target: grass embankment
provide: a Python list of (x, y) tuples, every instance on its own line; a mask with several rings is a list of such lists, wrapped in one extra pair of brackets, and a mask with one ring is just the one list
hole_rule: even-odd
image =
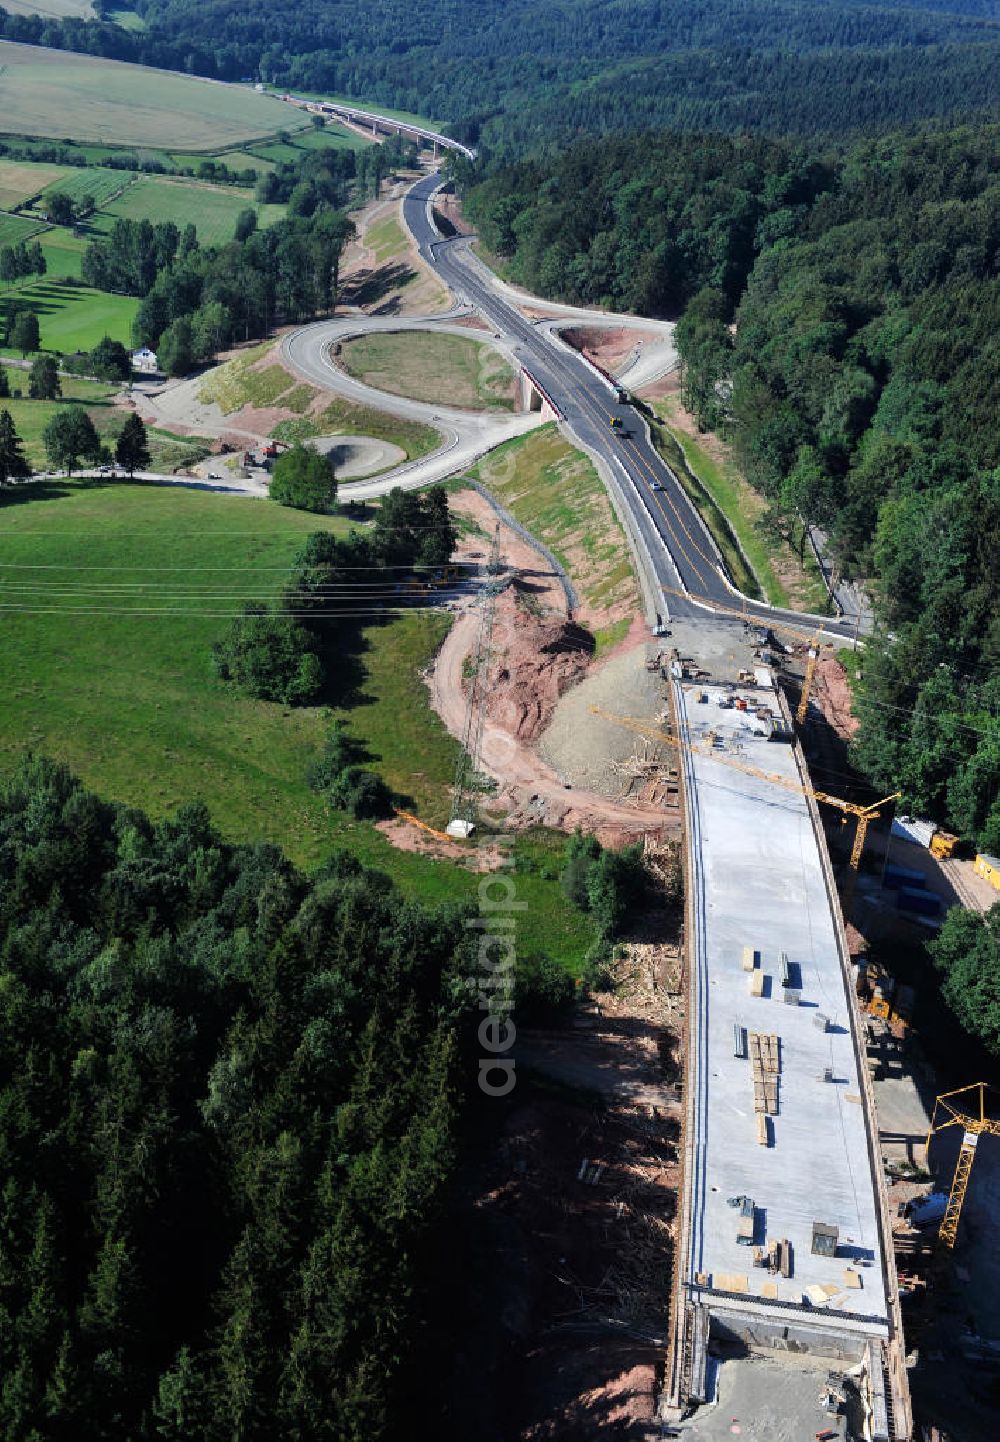
[(372, 212), (370, 219), (363, 223), (361, 237), (345, 251), (343, 298), (351, 304), (383, 314), (401, 313), (428, 315), (447, 308), (451, 304), (448, 290), (436, 276), (419, 258), (400, 220), (399, 207), (393, 203), (385, 203)]
[(766, 501), (742, 476), (731, 461), (719, 458), (671, 423), (676, 402), (670, 397), (651, 403), (658, 420), (651, 427), (658, 449), (674, 470), (722, 551), (737, 588), (751, 596), (761, 596), (773, 605), (829, 614), (829, 596), (811, 554), (806, 550), (801, 558), (797, 550), (765, 525)]
[[(474, 901), (479, 877), (462, 867), (394, 849), (373, 826), (329, 811), (305, 783), (305, 770), (320, 748), (332, 714), (321, 708), (293, 709), (243, 698), (214, 676), (209, 649), (228, 622), (217, 614), (275, 594), (293, 555), (311, 530), (347, 528), (340, 518), (320, 518), (260, 501), (144, 486), (68, 484), (25, 486), (0, 494), (0, 605), (3, 609), (4, 708), (0, 708), (0, 768), (10, 772), (25, 746), (55, 756), (101, 793), (163, 817), (194, 798), (205, 801), (225, 836), (235, 840), (272, 840), (303, 866), (314, 865), (339, 846), (392, 875), (407, 894), (431, 901)], [(362, 628), (360, 650), (346, 659), (332, 700), (383, 775), (431, 821), (445, 819), (456, 748), (432, 710), (419, 672), (430, 661), (448, 625), (444, 616), (416, 613)], [(594, 936), (590, 923), (565, 904), (556, 881), (561, 839), (543, 833), (517, 841), (526, 874), (517, 876), (518, 898), (527, 904), (518, 932), (522, 951), (546, 950), (576, 969)]]
[(570, 575), (585, 606), (593, 611), (613, 614), (606, 627), (595, 632), (599, 651), (622, 639), (632, 617), (641, 607), (638, 587), (626, 538), (599, 476), (589, 459), (565, 441), (552, 423), (497, 448), (469, 473), (489, 490), (512, 515), (553, 551)]
[(441, 436), (429, 427), (339, 399), (331, 399), (324, 404), (324, 392), (298, 381), (278, 364), (265, 362), (274, 345), (268, 342), (247, 351), (207, 373), (199, 390), (199, 400), (217, 403), (226, 415), (231, 414), (245, 406), (292, 411), (294, 415), (279, 422), (271, 429), (275, 438), (286, 443), (329, 435), (369, 436), (399, 446), (409, 459), (416, 459), (436, 449), (441, 443)]
[(364, 233), (364, 244), (372, 251), (376, 264), (382, 265), (399, 256), (409, 248), (407, 238), (394, 212), (390, 210), (386, 215), (368, 225)]
[(0, 41), (0, 66), (3, 70), (4, 129), (11, 133), (58, 139), (67, 136), (101, 143), (113, 138), (117, 144), (206, 151), (308, 126), (308, 115), (246, 88), (217, 84), (175, 73), (122, 62)]
[(509, 365), (494, 347), (472, 338), (426, 331), (401, 331), (384, 334), (369, 334), (344, 341), (337, 350), (337, 360), (350, 375), (378, 389), (417, 400), (475, 410), (515, 410), (515, 376)]
[[(63, 376), (61, 382), (63, 395), (60, 400), (46, 401), (12, 397), (0, 401), (0, 408), (8, 410), (24, 446), (26, 456), (36, 469), (48, 469), (48, 464), (43, 441), (44, 429), (54, 414), (74, 402), (83, 405), (105, 443), (112, 447), (126, 419), (126, 413), (112, 404), (114, 389), (102, 384)], [(153, 428), (147, 428), (151, 470), (169, 473), (193, 464), (207, 455), (207, 447), (198, 441)], [(12, 389), (27, 390), (27, 372), (11, 367), (7, 371)]]

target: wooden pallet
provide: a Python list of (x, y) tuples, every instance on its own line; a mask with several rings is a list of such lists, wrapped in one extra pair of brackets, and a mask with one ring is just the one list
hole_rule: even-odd
[[(765, 1034), (750, 1031), (748, 1038), (748, 1054), (751, 1064), (755, 1114), (776, 1115), (778, 1111), (778, 1094), (781, 1065), (779, 1037), (775, 1034)], [(761, 1133), (758, 1127), (758, 1140)]]

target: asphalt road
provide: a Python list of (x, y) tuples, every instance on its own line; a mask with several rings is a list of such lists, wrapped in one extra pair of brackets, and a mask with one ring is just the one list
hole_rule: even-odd
[[(540, 425), (539, 414), (470, 411), (430, 404), (371, 388), (330, 363), (329, 354), (332, 345), (354, 335), (407, 330), (453, 334), (466, 339), (476, 334), (442, 317), (428, 319), (345, 316), (303, 326), (282, 338), (282, 354), (288, 366), (310, 384), (335, 390), (353, 403), (421, 423), (442, 434), (442, 445), (428, 455), (392, 470), (390, 477), (354, 482), (340, 489), (344, 499), (361, 500), (383, 494), (390, 482), (402, 488), (420, 488), (445, 479), (470, 466), (494, 448)], [(497, 345), (516, 372), (517, 362), (506, 346)]]
[[(470, 243), (466, 238), (442, 239), (430, 216), (428, 202), (442, 181), (433, 173), (412, 186), (403, 199), (404, 218), (424, 257), (459, 299), (473, 304), (543, 389), (580, 445), (602, 460), (616, 482), (640, 551), (650, 560), (656, 585), (664, 590), (662, 617), (704, 614), (705, 608), (741, 611), (764, 622), (785, 620), (814, 630), (817, 618), (744, 600), (728, 583), (709, 534), (678, 480), (654, 449), (642, 417), (632, 406), (619, 404), (613, 387), (581, 357), (520, 313), (469, 254)], [(854, 632), (856, 616), (824, 620), (824, 631), (849, 638)], [(621, 418), (622, 430), (611, 429), (612, 415)]]

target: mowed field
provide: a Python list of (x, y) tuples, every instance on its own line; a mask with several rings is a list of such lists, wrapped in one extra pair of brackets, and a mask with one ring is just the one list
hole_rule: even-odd
[(501, 354), (491, 345), (460, 336), (426, 331), (401, 331), (384, 334), (373, 334), (344, 341), (336, 359), (350, 375), (378, 389), (414, 399), (475, 410), (485, 409), (513, 411), (515, 375)]
[(7, 294), (15, 294), (24, 307), (32, 309), (38, 316), (42, 349), (69, 353), (91, 349), (106, 335), (127, 345), (131, 344), (131, 324), (139, 304), (137, 299), (98, 291), (72, 279), (71, 272), (74, 255), (66, 251), (67, 267), (62, 276), (56, 275), (28, 284), (23, 284)]
[(125, 63), (0, 41), (0, 127), (6, 133), (101, 142), (206, 151), (276, 133), (280, 129), (294, 131), (308, 125), (308, 117), (281, 102), (251, 90)]
[(31, 236), (41, 228), (39, 222), (0, 212), (0, 248), (15, 245)]
[(99, 220), (100, 228), (109, 230), (115, 218), (160, 222), (171, 221), (181, 228), (190, 223), (195, 225), (200, 241), (204, 244), (224, 243), (233, 239), (237, 216), (245, 209), (255, 209), (261, 229), (273, 224), (284, 215), (284, 206), (256, 204), (252, 191), (214, 185), (188, 180), (178, 180), (162, 177), (140, 177), (126, 187), (118, 198), (103, 206)]
[(132, 183), (133, 177), (129, 172), (101, 167), (88, 167), (68, 170), (53, 184), (48, 187), (48, 193), (60, 193), (68, 195), (76, 202), (89, 200), (95, 207), (100, 207), (116, 196)]
[[(222, 833), (235, 841), (274, 841), (301, 865), (313, 865), (340, 847), (393, 876), (408, 896), (474, 903), (480, 877), (462, 866), (395, 849), (375, 827), (326, 808), (305, 782), (305, 770), (318, 753), (333, 715), (340, 715), (386, 780), (434, 822), (446, 818), (457, 747), (432, 710), (421, 674), (447, 631), (450, 617), (418, 611), (363, 628), (348, 640), (329, 709), (285, 707), (244, 698), (213, 675), (210, 645), (227, 627), (226, 616), (246, 600), (273, 596), (307, 533), (320, 529), (346, 530), (340, 518), (321, 518), (260, 501), (167, 487), (69, 484), (25, 486), (0, 494), (0, 658), (6, 702), (0, 710), (0, 771), (10, 772), (26, 747), (62, 760), (102, 795), (140, 806), (159, 819), (192, 800), (205, 801)], [(518, 839), (517, 851), (531, 854), (531, 868), (517, 874), (518, 899), (526, 903), (518, 937), (525, 954), (544, 950), (577, 972), (594, 935), (589, 919), (566, 904), (557, 880), (560, 839), (544, 834)]]
[(313, 854), (323, 827), (322, 808), (305, 787), (303, 771), (323, 735), (323, 715), (243, 699), (213, 676), (210, 647), (227, 624), (214, 613), (236, 611), (249, 597), (271, 595), (307, 533), (340, 524), (262, 502), (162, 487), (68, 484), (27, 486), (0, 498), (0, 601), (5, 700), (0, 717), (0, 766), (9, 771), (25, 745), (62, 759), (101, 793), (164, 815), (190, 799), (204, 799), (230, 837), (278, 840), (300, 859)]

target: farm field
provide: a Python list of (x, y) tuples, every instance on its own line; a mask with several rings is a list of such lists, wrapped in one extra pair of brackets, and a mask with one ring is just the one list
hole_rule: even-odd
[[(33, 162), (17, 162), (4, 158), (0, 162), (0, 209), (9, 210), (22, 204), (51, 185), (66, 177), (69, 173), (65, 167)], [(3, 94), (4, 79), (0, 75), (0, 98)]]
[(10, 133), (58, 138), (70, 135), (84, 141), (207, 151), (272, 134), (279, 129), (294, 130), (308, 125), (308, 118), (254, 91), (125, 63), (0, 41), (0, 112), (3, 126), (17, 125)]
[(90, 200), (97, 209), (132, 183), (131, 172), (95, 167), (78, 168), (67, 171), (54, 183), (47, 187), (46, 193), (60, 193), (69, 195), (74, 201)]
[(115, 218), (160, 222), (170, 220), (180, 228), (189, 223), (195, 224), (200, 241), (207, 244), (224, 243), (233, 239), (236, 220), (241, 211), (249, 208), (257, 211), (259, 227), (265, 228), (280, 219), (285, 208), (278, 205), (260, 205), (255, 203), (252, 191), (164, 177), (140, 177), (132, 182), (118, 198), (105, 206), (98, 221), (100, 229), (110, 230)]
[(371, 142), (350, 129), (334, 121), (328, 120), (323, 130), (310, 129), (296, 134), (294, 143), (301, 148), (309, 150), (317, 150), (330, 147), (360, 150), (368, 148)]
[[(405, 892), (428, 900), (474, 901), (479, 877), (461, 866), (394, 849), (373, 826), (328, 810), (305, 783), (304, 772), (319, 750), (333, 715), (341, 715), (387, 779), (438, 820), (445, 812), (456, 747), (431, 709), (420, 671), (429, 662), (447, 627), (446, 617), (418, 612), (365, 628), (350, 646), (357, 659), (344, 667), (343, 695), (330, 697), (332, 708), (288, 708), (241, 697), (214, 676), (209, 652), (226, 619), (205, 612), (234, 609), (245, 599), (270, 595), (306, 534), (319, 528), (343, 530), (346, 523), (252, 500), (163, 487), (66, 483), (21, 487), (0, 497), (0, 599), (6, 703), (0, 712), (0, 771), (11, 772), (25, 746), (62, 760), (98, 792), (162, 817), (193, 800), (205, 801), (222, 833), (234, 840), (272, 840), (303, 866), (315, 865), (338, 847), (392, 875)], [(557, 880), (559, 839), (543, 833), (518, 840), (516, 851), (530, 856), (531, 871), (518, 876), (518, 897), (527, 903), (519, 930), (525, 953), (544, 950), (577, 971), (594, 936), (590, 920), (566, 905)], [(112, 603), (100, 586), (118, 587)], [(57, 614), (33, 613), (48, 604)]]
[[(250, 169), (255, 169), (260, 175), (275, 169), (277, 162), (266, 158), (257, 148), (251, 149), (225, 150), (214, 157), (235, 171)], [(177, 161), (181, 161), (182, 157), (178, 155), (173, 158)]]
[(367, 148), (371, 142), (354, 132), (342, 126), (328, 123), (322, 131), (311, 129), (297, 132), (289, 141), (278, 140), (244, 148), (250, 153), (247, 163), (254, 164), (257, 156), (272, 163), (301, 159), (303, 151), (315, 151), (332, 148), (362, 150)]
[(28, 238), (41, 229), (38, 221), (28, 219), (0, 212), (0, 247), (12, 246)]
[(346, 340), (340, 347), (337, 360), (350, 375), (378, 389), (410, 398), (476, 410), (514, 410), (514, 373), (501, 354), (490, 345), (469, 338), (432, 332), (401, 331), (384, 334), (374, 334)]
[[(8, 695), (0, 725), (0, 766), (9, 770), (25, 744), (62, 759), (104, 795), (141, 805), (160, 817), (195, 797), (206, 800), (228, 836), (277, 840), (301, 860), (317, 853), (323, 809), (305, 786), (303, 771), (324, 732), (319, 710), (284, 713), (284, 707), (242, 699), (212, 675), (210, 647), (226, 623), (210, 612), (238, 610), (244, 595), (269, 593), (308, 532), (341, 524), (256, 501), (156, 487), (70, 483), (37, 485), (0, 500), (4, 517), (0, 554), (0, 604), (5, 610), (3, 653)], [(9, 606), (54, 607), (59, 614), (23, 614)]]
[(83, 236), (75, 235), (70, 229), (53, 227), (39, 231), (37, 237), (46, 259), (47, 266), (46, 279), (50, 281), (63, 277), (74, 279), (80, 279), (82, 257), (87, 241)]
[(42, 349), (66, 353), (92, 349), (106, 334), (128, 346), (131, 340), (131, 324), (139, 303), (135, 298), (108, 294), (69, 280), (52, 279), (47, 276), (42, 280), (21, 286), (10, 292), (36, 312), (39, 320)]
[(13, 14), (36, 15), (57, 19), (70, 18), (93, 18), (94, 12), (91, 0), (4, 0), (3, 8)]

